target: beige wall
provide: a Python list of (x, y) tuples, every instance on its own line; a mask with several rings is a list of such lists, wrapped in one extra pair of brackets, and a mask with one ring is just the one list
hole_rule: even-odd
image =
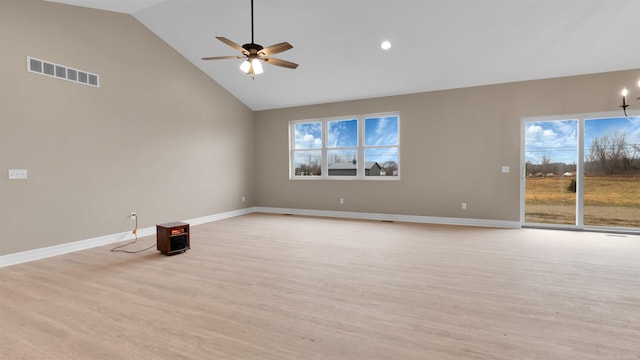
[[(0, 230), (0, 255), (12, 253), (127, 231), (131, 228), (128, 212), (137, 211), (142, 228), (159, 223), (200, 217), (252, 206), (382, 213), (514, 221), (519, 219), (520, 126), (522, 117), (617, 110), (621, 86), (633, 87), (640, 75), (638, 70), (479, 87), (259, 112), (255, 114), (130, 16), (33, 0), (0, 0)], [(402, 177), (400, 181), (293, 181), (288, 179), (288, 120), (293, 120), (392, 111), (401, 112), (401, 155)], [(26, 72), (26, 55), (100, 74), (101, 88), (93, 88)], [(9, 168), (27, 168), (29, 180), (7, 180)], [(499, 172), (503, 164), (512, 167), (509, 175)], [(468, 211), (459, 209), (462, 201), (469, 203)]]
[[(254, 162), (253, 113), (131, 16), (33, 0), (0, 0), (0, 251), (1, 255), (131, 230), (130, 211), (136, 211), (142, 228), (164, 222), (195, 218), (251, 206), (254, 198)], [(99, 89), (26, 72), (26, 55), (99, 74), (101, 82)], [(9, 168), (28, 169), (29, 180), (7, 180), (7, 172)], [(247, 197), (247, 204), (240, 201), (242, 194)]]
[[(258, 206), (445, 217), (513, 221), (519, 221), (519, 210), (521, 117), (577, 113), (616, 111), (621, 100), (619, 93), (623, 86), (633, 88), (640, 77), (640, 70), (635, 70), (546, 80), (522, 82), (329, 104), (256, 112), (256, 190)], [(400, 111), (401, 155), (401, 181), (288, 180), (288, 121), (293, 120), (382, 112)], [(501, 166), (509, 166), (512, 171), (507, 174), (501, 173)], [(468, 202), (468, 210), (461, 210), (461, 202)], [(345, 198), (345, 205), (339, 205), (339, 197)]]

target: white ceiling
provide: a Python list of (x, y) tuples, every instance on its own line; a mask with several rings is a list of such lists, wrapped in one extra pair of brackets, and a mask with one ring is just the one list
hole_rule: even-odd
[[(236, 51), (214, 37), (223, 36), (241, 45), (251, 41), (250, 0), (51, 0), (59, 2), (131, 14), (209, 76), (252, 109), (259, 110), (518, 81), (640, 68), (640, 0), (315, 0), (254, 0), (255, 42), (264, 46), (286, 41), (295, 47), (274, 57), (301, 64), (296, 70), (264, 65), (265, 72), (253, 80), (239, 70), (240, 60), (201, 61), (201, 57), (235, 55)], [(385, 52), (379, 45), (384, 39), (392, 42), (392, 48)]]

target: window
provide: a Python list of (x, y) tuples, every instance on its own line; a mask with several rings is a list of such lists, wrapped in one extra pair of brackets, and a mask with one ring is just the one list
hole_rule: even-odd
[(358, 142), (358, 119), (349, 119), (347, 120), (337, 120), (327, 121), (327, 160), (328, 176), (357, 176)]
[(292, 121), (290, 125), (290, 179), (399, 179), (399, 117), (397, 113), (323, 119)]
[[(364, 140), (364, 158), (365, 164), (366, 176), (373, 176), (378, 175), (387, 176), (398, 176), (398, 150), (399, 146), (398, 127), (398, 120), (397, 116), (388, 116), (384, 117), (369, 117), (364, 119)], [(381, 169), (375, 168), (377, 164)]]
[(321, 175), (322, 143), (322, 122), (310, 122), (308, 123), (298, 123), (293, 125), (294, 140), (293, 147), (293, 166), (295, 176), (310, 175)]

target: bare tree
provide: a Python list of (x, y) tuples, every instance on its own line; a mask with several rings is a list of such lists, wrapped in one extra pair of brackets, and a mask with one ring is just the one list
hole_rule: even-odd
[(397, 175), (398, 165), (395, 161), (386, 161), (381, 165), (383, 170), (387, 176), (393, 176), (395, 171)]
[(612, 136), (605, 135), (601, 138), (597, 137), (593, 139), (587, 160), (591, 166), (590, 170), (598, 173), (607, 175), (625, 173), (630, 171), (637, 152), (631, 150), (627, 143), (625, 132), (619, 133), (616, 131)]
[(550, 156), (548, 154), (544, 154), (541, 161), (541, 167), (542, 173), (546, 175), (547, 173), (551, 172), (551, 168), (550, 164), (551, 164), (550, 160)]
[(321, 167), (317, 155), (311, 154), (307, 154), (307, 162), (300, 164), (298, 168), (296, 168), (296, 174), (303, 175), (321, 175)]

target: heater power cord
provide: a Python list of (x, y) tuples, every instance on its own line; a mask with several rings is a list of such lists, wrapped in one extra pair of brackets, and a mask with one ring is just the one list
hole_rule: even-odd
[(152, 248), (157, 245), (154, 244), (146, 248), (140, 250), (132, 251), (123, 249), (124, 247), (137, 243), (138, 239), (137, 233), (138, 225), (138, 219), (137, 214), (133, 216), (135, 219), (135, 226), (132, 232), (134, 234), (135, 238), (134, 240), (128, 243), (114, 247), (114, 248), (110, 249), (111, 252), (119, 252), (130, 253), (134, 254), (135, 253), (139, 253), (148, 250)]

